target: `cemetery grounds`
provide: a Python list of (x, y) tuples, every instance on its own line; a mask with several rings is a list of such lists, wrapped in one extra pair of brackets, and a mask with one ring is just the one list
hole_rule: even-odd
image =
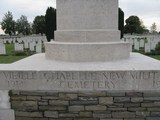
[[(6, 55), (0, 55), (0, 64), (11, 63), (15, 62), (24, 58), (28, 57), (33, 54), (35, 53), (26, 52), (28, 51), (26, 49), (25, 53), (15, 53), (14, 50), (14, 44), (6, 44)], [(160, 60), (160, 55), (149, 55), (150, 57)]]
[(14, 44), (6, 44), (6, 55), (0, 55), (0, 63), (3, 64), (8, 63), (12, 63), (27, 57), (31, 55), (31, 54), (26, 55), (28, 54), (19, 54), (14, 52)]

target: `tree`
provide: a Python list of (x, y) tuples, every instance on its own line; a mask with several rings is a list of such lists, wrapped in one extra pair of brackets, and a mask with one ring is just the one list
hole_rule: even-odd
[(131, 33), (131, 35), (134, 33), (142, 34), (144, 30), (144, 26), (142, 26), (141, 22), (139, 18), (140, 17), (134, 16), (130, 16), (127, 20), (126, 18), (126, 22), (125, 20), (126, 24), (124, 28), (124, 32), (127, 33)]
[(20, 18), (20, 19), (17, 20), (16, 25), (16, 30), (18, 31), (19, 35), (20, 33), (24, 35), (29, 35), (31, 32), (31, 28), (26, 16), (22, 15)]
[(11, 12), (9, 10), (4, 16), (1, 23), (2, 28), (1, 26), (2, 29), (5, 33), (10, 35), (10, 36), (14, 34), (15, 34), (15, 21), (13, 20), (13, 16)]
[(156, 46), (155, 50), (156, 54), (160, 55), (160, 42), (158, 42), (158, 44)]
[(123, 38), (124, 30), (124, 13), (121, 9), (120, 7), (119, 10), (119, 23), (118, 27), (121, 32), (121, 37), (119, 38)]
[(33, 26), (32, 24), (33, 29), (33, 33), (38, 34), (40, 33), (41, 35), (44, 34), (45, 34), (45, 27), (46, 29), (45, 22), (45, 18), (42, 14), (41, 16), (36, 16), (33, 22)]
[(150, 28), (151, 33), (156, 33), (157, 27), (156, 23), (154, 22)]
[(49, 7), (46, 11), (45, 19), (46, 23), (46, 35), (48, 43), (50, 41), (52, 40), (50, 39), (54, 39), (54, 32), (56, 29), (56, 9), (55, 9), (51, 7)]

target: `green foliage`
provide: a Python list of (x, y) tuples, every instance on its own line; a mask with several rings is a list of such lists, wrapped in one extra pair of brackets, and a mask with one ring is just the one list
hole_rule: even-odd
[(123, 38), (124, 30), (124, 13), (121, 9), (120, 7), (119, 9), (119, 25), (118, 23), (119, 26), (118, 27), (121, 32), (121, 38)]
[(9, 10), (4, 16), (1, 23), (2, 28), (1, 26), (2, 29), (5, 33), (10, 35), (10, 36), (14, 34), (15, 34), (15, 21), (13, 20), (13, 16), (11, 12)]
[(156, 54), (160, 55), (160, 41), (156, 46), (155, 50)]
[(160, 60), (160, 55), (150, 55), (150, 57), (155, 58), (155, 59)]
[(16, 25), (16, 29), (19, 34), (28, 35), (31, 33), (31, 28), (26, 16), (22, 15), (20, 18), (20, 19), (17, 20)]
[(12, 55), (14, 50), (14, 44), (5, 44), (6, 46), (6, 54), (8, 55)]
[(155, 22), (154, 22), (151, 27), (150, 29), (151, 33), (155, 33), (157, 29), (157, 26)]
[(41, 33), (39, 34), (45, 34), (45, 29), (46, 27), (45, 22), (45, 18), (42, 14), (41, 16), (36, 16), (33, 22), (33, 27), (32, 25), (33, 29), (33, 33), (37, 34)]
[(126, 22), (125, 20), (126, 24), (124, 28), (124, 32), (127, 33), (131, 33), (131, 34), (135, 33), (142, 34), (144, 32), (145, 28), (145, 27), (141, 22), (139, 18), (140, 17), (134, 16), (130, 16), (127, 20), (126, 18)]
[(7, 63), (12, 63), (24, 58), (28, 56), (0, 56), (0, 63), (4, 63), (2, 64)]
[(50, 39), (54, 39), (54, 32), (56, 29), (56, 9), (55, 9), (51, 7), (49, 7), (46, 11), (45, 19), (46, 23), (46, 35), (48, 43), (50, 41), (52, 40)]

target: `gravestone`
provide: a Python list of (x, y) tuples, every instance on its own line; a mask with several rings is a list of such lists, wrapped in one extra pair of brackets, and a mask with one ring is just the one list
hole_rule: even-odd
[(36, 44), (34, 40), (33, 40), (29, 42), (29, 47), (30, 51), (35, 51), (35, 48)]
[(139, 50), (140, 48), (140, 44), (137, 38), (136, 40), (135, 38), (134, 43), (134, 48), (135, 50)]
[(24, 46), (23, 43), (16, 43), (14, 44), (15, 50), (16, 51), (23, 51), (24, 50)]
[(159, 97), (154, 97), (160, 94), (155, 92), (160, 90), (160, 62), (156, 60), (137, 53), (130, 53), (130, 44), (121, 40), (120, 39), (120, 33), (118, 30), (118, 0), (57, 0), (57, 30), (55, 33), (55, 41), (51, 42), (45, 44), (46, 53), (37, 54), (11, 64), (4, 66), (0, 65), (0, 90), (12, 90), (11, 95), (10, 93), (12, 107), (15, 111), (16, 119), (22, 119), (26, 120), (35, 119), (42, 119), (46, 120), (51, 119), (64, 120), (62, 119), (71, 120), (80, 120), (85, 119), (94, 120), (117, 119), (123, 120), (124, 119), (146, 119), (148, 120), (155, 119), (159, 116), (152, 111), (160, 111), (160, 108), (154, 107), (160, 103)]
[(6, 53), (5, 44), (2, 42), (4, 41), (0, 42), (0, 55), (5, 55)]
[(41, 41), (37, 43), (36, 46), (36, 53), (42, 53), (42, 45)]

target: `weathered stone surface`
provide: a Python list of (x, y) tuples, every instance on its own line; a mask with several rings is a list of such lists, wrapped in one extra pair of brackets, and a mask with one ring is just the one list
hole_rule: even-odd
[(59, 94), (59, 99), (68, 100), (72, 100), (77, 99), (77, 94), (72, 94), (63, 93)]
[(144, 101), (160, 101), (160, 97), (144, 97)]
[(76, 118), (73, 120), (100, 120), (97, 118)]
[(68, 110), (69, 108), (69, 111), (84, 111), (84, 106), (69, 106)]
[(130, 112), (135, 111), (147, 111), (147, 108), (139, 107), (135, 108), (128, 108), (128, 111), (132, 111)]
[(115, 118), (135, 118), (136, 116), (134, 112), (112, 112), (112, 117)]
[(49, 100), (47, 99), (51, 100), (54, 99), (52, 100), (57, 100), (59, 98), (56, 96), (42, 96), (42, 100)]
[(9, 109), (0, 109), (0, 120), (15, 120), (15, 118), (14, 111)]
[(155, 92), (148, 91), (146, 92), (144, 92), (143, 95), (145, 97), (160, 97), (160, 92), (154, 91)]
[(73, 118), (79, 116), (77, 113), (60, 113), (59, 116), (61, 118), (68, 118), (66, 117), (70, 118)]
[(135, 102), (133, 103), (138, 102), (143, 102), (143, 97), (132, 97), (131, 100), (131, 102)]
[(120, 103), (123, 102), (130, 102), (130, 97), (114, 97), (114, 102)]
[(51, 105), (69, 105), (69, 102), (64, 100), (50, 100), (49, 103)]
[(38, 105), (42, 106), (46, 105), (47, 106), (49, 104), (48, 101), (42, 101), (38, 102)]
[(107, 108), (107, 110), (112, 111), (127, 111), (127, 108)]
[(92, 112), (80, 112), (79, 115), (81, 117), (92, 117)]
[(33, 96), (31, 95), (36, 96), (34, 95), (39, 96), (37, 95), (42, 96), (50, 96), (54, 97), (52, 96), (57, 97), (58, 95), (58, 93), (56, 92), (42, 91), (31, 91), (33, 92), (28, 91), (24, 91), (19, 93), (22, 95), (28, 95)]
[(153, 107), (154, 105), (153, 101), (152, 103), (141, 103), (141, 107)]
[(99, 104), (102, 105), (108, 105), (113, 104), (113, 97), (100, 97), (99, 100)]
[(105, 119), (99, 119), (102, 120), (124, 120), (122, 119), (118, 119), (110, 118), (112, 119), (107, 118)]
[(141, 92), (126, 92), (126, 96), (135, 97), (139, 97), (143, 96), (143, 93)]
[(102, 111), (106, 110), (107, 107), (106, 106), (98, 105), (94, 105), (96, 106), (92, 105), (90, 106), (85, 106), (85, 110), (94, 111)]
[(29, 117), (29, 118), (31, 117), (36, 118), (34, 117), (39, 117), (39, 118), (43, 117), (43, 116), (42, 112), (28, 112), (16, 111), (15, 114), (16, 116), (25, 117)]
[(45, 117), (54, 118), (58, 118), (58, 112), (54, 111), (45, 111), (44, 114)]
[(160, 107), (156, 107), (158, 108), (155, 107), (153, 108), (147, 108), (147, 110), (153, 112), (151, 111), (160, 112)]
[(12, 108), (16, 109), (20, 109), (31, 110), (37, 110), (38, 108), (37, 102), (35, 101), (12, 101)]
[(94, 112), (93, 115), (94, 118), (111, 118), (111, 112), (106, 112), (108, 111), (104, 112), (106, 111), (102, 112)]
[(107, 96), (120, 97), (121, 97), (125, 96), (125, 92), (121, 92), (115, 91), (117, 92), (113, 91), (108, 91), (107, 94)]
[(37, 100), (41, 100), (41, 97), (39, 96), (27, 96), (27, 100), (31, 100), (32, 101)]
[(98, 101), (92, 100), (73, 100), (75, 101), (70, 101), (70, 105), (94, 105), (98, 104)]
[(133, 119), (123, 119), (126, 120), (146, 120), (142, 118), (135, 118)]
[(97, 101), (98, 99), (98, 97), (78, 97), (79, 100), (90, 101)]
[(147, 117), (146, 120), (160, 120), (160, 117)]
[(125, 102), (124, 107), (140, 107), (141, 104), (139, 103), (126, 103)]
[(150, 115), (150, 112), (144, 112), (146, 111), (140, 112), (141, 111), (136, 111), (136, 115), (139, 117), (141, 117), (145, 118)]
[(158, 117), (160, 117), (160, 112), (151, 112), (151, 116)]
[(47, 110), (45, 111), (50, 110), (61, 111), (65, 111), (67, 109), (66, 106), (39, 106), (39, 110)]
[(16, 120), (48, 120), (48, 118), (34, 118), (22, 117), (16, 117)]
[(97, 97), (106, 96), (106, 92), (101, 91), (103, 92), (101, 92), (96, 91), (92, 92), (82, 92), (77, 95), (80, 97)]
[(21, 101), (26, 100), (26, 96), (12, 96), (13, 97), (10, 99), (15, 100)]

